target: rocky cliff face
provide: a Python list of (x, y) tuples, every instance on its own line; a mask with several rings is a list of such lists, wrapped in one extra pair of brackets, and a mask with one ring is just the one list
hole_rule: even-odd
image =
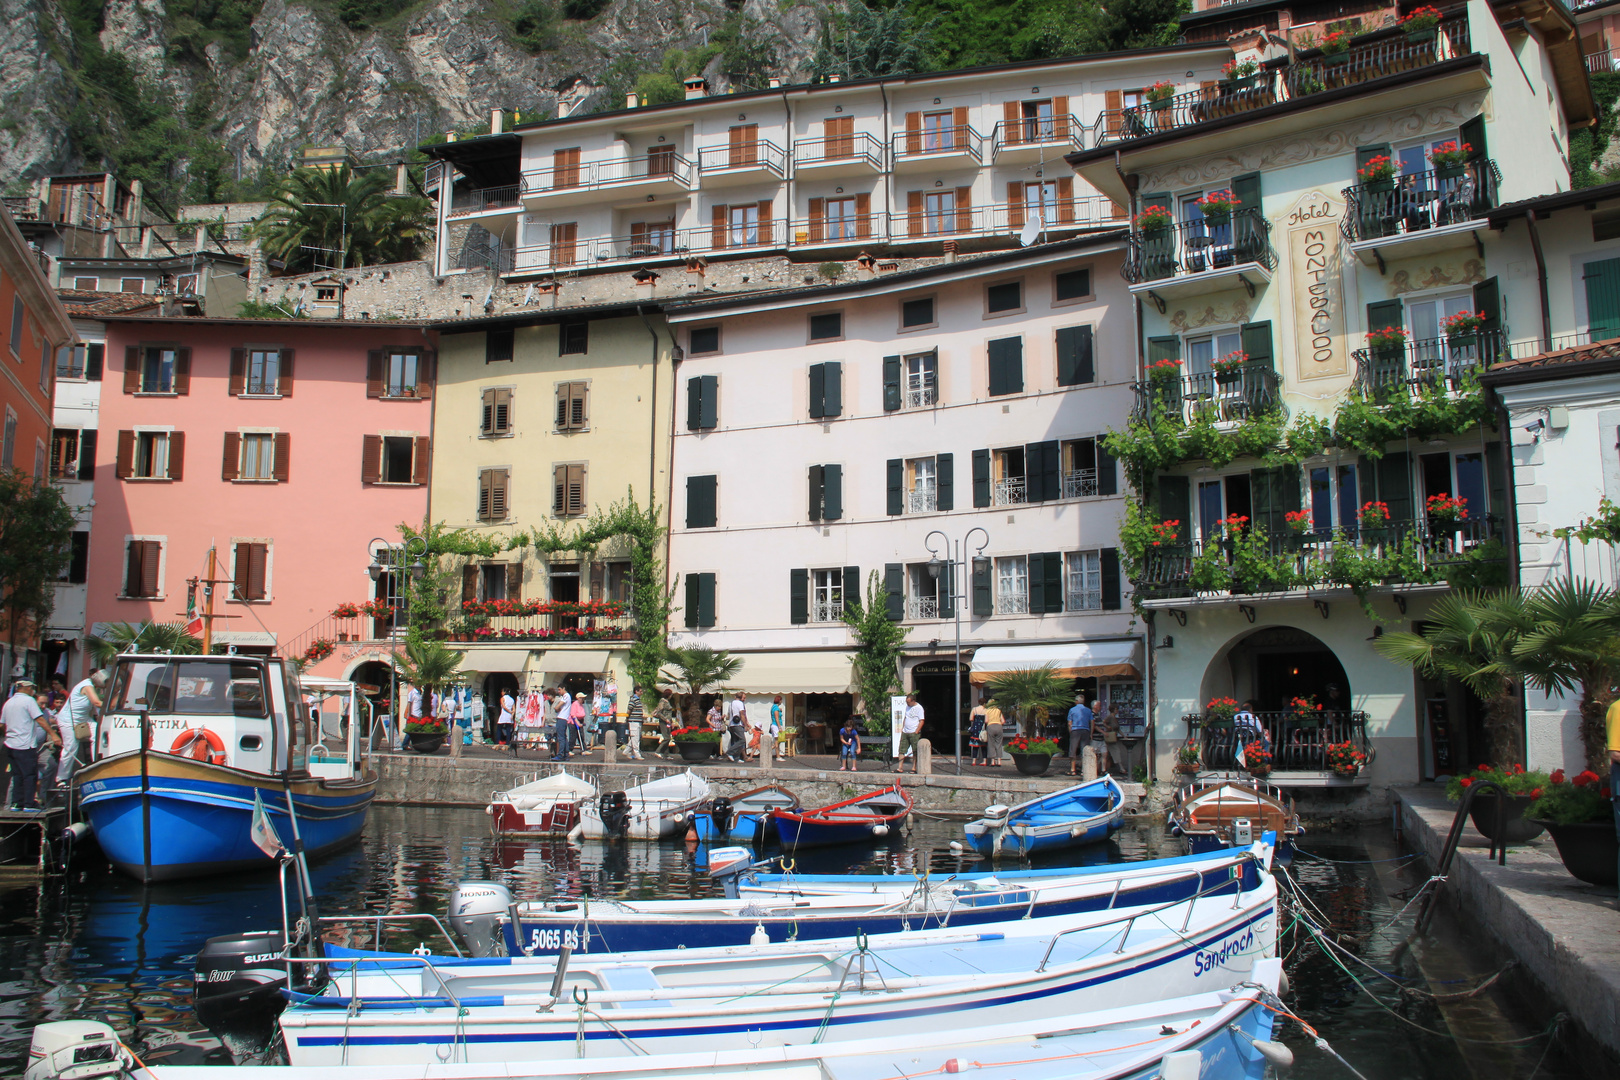
[[(283, 170), (302, 144), (342, 144), (359, 156), (387, 155), (407, 149), (434, 132), (486, 122), (493, 108), (517, 109), (527, 116), (556, 111), (560, 91), (591, 94), (615, 63), (630, 58), (640, 70), (654, 70), (667, 49), (697, 47), (733, 13), (724, 0), (682, 0), (653, 4), (632, 0), (614, 0), (591, 22), (558, 21), (551, 47), (534, 56), (518, 45), (485, 0), (425, 0), (378, 28), (358, 33), (341, 24), (330, 5), (266, 0), (253, 20), (248, 55), (238, 60), (216, 42), (205, 47), (206, 60), (178, 59), (165, 0), (105, 0), (98, 37), (103, 49), (127, 57), (143, 81), (180, 116), (197, 93), (207, 94), (208, 137), (223, 145), (229, 165), (247, 175), (264, 165)], [(85, 160), (71, 138), (68, 114), (78, 96), (74, 73), (79, 57), (58, 0), (0, 0), (0, 187), (49, 172), (99, 168), (102, 162)], [(742, 10), (779, 55), (777, 74), (790, 76), (806, 62), (815, 42), (822, 0), (783, 6), (769, 0), (745, 0)]]

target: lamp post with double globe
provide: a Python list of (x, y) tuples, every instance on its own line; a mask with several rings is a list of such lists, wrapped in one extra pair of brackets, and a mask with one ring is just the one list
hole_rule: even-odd
[[(954, 708), (953, 721), (956, 770), (959, 776), (962, 765), (961, 684), (961, 618), (964, 589), (958, 589), (959, 573), (965, 575), (967, 568), (963, 561), (963, 551), (977, 533), (982, 539), (973, 551), (972, 561), (975, 567), (988, 562), (981, 555), (991, 539), (985, 529), (976, 526), (954, 542), (941, 530), (932, 530), (925, 538), (925, 547), (932, 556), (927, 565), (931, 578), (936, 582), (945, 574), (945, 596), (950, 598), (955, 620), (955, 634), (953, 680)], [(939, 538), (943, 551), (936, 550), (935, 537)]]

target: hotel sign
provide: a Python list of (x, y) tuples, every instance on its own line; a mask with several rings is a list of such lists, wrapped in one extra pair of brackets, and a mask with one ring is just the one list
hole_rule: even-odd
[(1296, 375), (1302, 379), (1344, 376), (1350, 369), (1345, 326), (1341, 220), (1344, 204), (1315, 190), (1302, 196), (1284, 220), (1289, 261), (1291, 308), (1295, 339)]

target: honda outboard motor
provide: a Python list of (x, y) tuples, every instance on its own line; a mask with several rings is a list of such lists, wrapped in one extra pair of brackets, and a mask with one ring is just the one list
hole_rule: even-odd
[(607, 836), (623, 837), (628, 829), (630, 814), (630, 802), (627, 795), (622, 790), (600, 794), (598, 802), (599, 814), (603, 824), (604, 831)]
[[(269, 1045), (276, 1031), (276, 1021), (286, 1002), (280, 991), (288, 986), (287, 967), (283, 956), (283, 939), (280, 931), (261, 931), (222, 935), (208, 939), (196, 957), (194, 967), (194, 1010), (199, 1020), (231, 1050), (234, 1056), (261, 1051)], [(295, 965), (295, 978), (300, 989), (308, 989), (315, 965)]]
[(457, 882), (450, 892), (447, 911), (449, 925), (459, 944), (474, 957), (506, 956), (507, 949), (501, 919), (513, 905), (512, 893), (505, 885), (484, 881)]
[(710, 814), (712, 826), (712, 833), (711, 840), (717, 841), (724, 840), (728, 835), (735, 816), (731, 801), (728, 797), (720, 796), (712, 799), (710, 805)]

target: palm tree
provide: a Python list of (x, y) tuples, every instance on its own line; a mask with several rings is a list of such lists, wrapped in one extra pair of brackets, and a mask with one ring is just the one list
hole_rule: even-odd
[(1543, 692), (1567, 695), (1580, 686), (1580, 731), (1588, 769), (1604, 774), (1608, 761), (1604, 715), (1620, 676), (1620, 596), (1612, 589), (1584, 579), (1560, 581), (1540, 588), (1530, 595), (1526, 607), (1535, 627), (1514, 646), (1515, 659), (1526, 669), (1526, 681)]
[(1015, 669), (1001, 673), (988, 683), (987, 690), (1004, 712), (1010, 712), (1017, 720), (1026, 736), (1035, 736), (1033, 726), (1035, 711), (1044, 707), (1050, 711), (1065, 709), (1074, 702), (1073, 681), (1056, 675), (1054, 664), (1048, 663), (1040, 667)]
[(1455, 678), (1484, 701), (1487, 756), (1493, 765), (1502, 766), (1523, 762), (1520, 691), (1528, 672), (1514, 651), (1537, 629), (1522, 595), (1515, 591), (1482, 592), (1461, 590), (1438, 600), (1428, 617), (1424, 633), (1398, 632), (1379, 636), (1373, 647), (1388, 660), (1409, 666), (1426, 677), (1439, 680)]
[(183, 623), (146, 623), (136, 624), (122, 622), (109, 624), (102, 635), (86, 634), (85, 643), (96, 667), (106, 666), (119, 654), (131, 650), (144, 653), (163, 652), (184, 655), (200, 654), (202, 646), (200, 639), (186, 632)]
[(430, 223), (428, 203), (419, 197), (389, 195), (390, 172), (378, 168), (356, 175), (345, 165), (334, 169), (302, 168), (287, 176), (251, 230), (269, 256), (281, 260), (289, 272), (301, 272), (323, 267), (349, 267), (410, 260), (417, 256), (428, 235)]
[(405, 657), (400, 666), (402, 674), (408, 681), (426, 694), (438, 690), (452, 682), (464, 658), (464, 654), (433, 640), (409, 640), (405, 646)]
[(736, 675), (742, 665), (742, 659), (722, 650), (716, 650), (703, 645), (684, 648), (672, 648), (669, 653), (669, 663), (676, 670), (670, 673), (667, 668), (661, 673), (663, 683), (684, 695), (683, 709), (686, 727), (696, 726), (703, 720), (699, 698), (710, 686), (722, 686)]

